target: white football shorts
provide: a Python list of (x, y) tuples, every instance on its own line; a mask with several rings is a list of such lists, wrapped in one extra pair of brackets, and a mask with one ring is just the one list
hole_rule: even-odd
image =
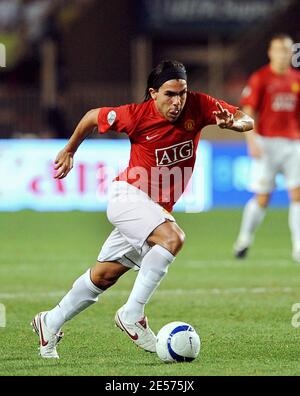
[(107, 210), (107, 215), (108, 219), (115, 228), (111, 233), (103, 245), (98, 257), (98, 262), (111, 261), (117, 261), (129, 268), (139, 267), (144, 256), (148, 252), (150, 248), (146, 241), (152, 231), (167, 220), (175, 221), (174, 217), (161, 206), (153, 201), (147, 194), (126, 182), (122, 181), (113, 181), (109, 194)]
[(254, 193), (263, 194), (271, 193), (275, 188), (276, 184), (276, 178), (277, 174), (283, 174), (285, 178), (287, 189), (290, 190), (300, 186), (300, 141), (283, 138), (274, 138), (264, 137), (257, 135), (257, 142), (262, 150), (262, 157), (258, 159), (253, 159), (251, 177), (250, 190), (254, 192)]

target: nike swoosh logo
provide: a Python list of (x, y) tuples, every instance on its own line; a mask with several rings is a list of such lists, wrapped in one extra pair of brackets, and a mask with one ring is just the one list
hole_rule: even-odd
[(145, 318), (143, 318), (143, 319), (138, 322), (145, 328), (143, 329), (147, 329), (147, 323)]
[(146, 140), (151, 140), (159, 135), (155, 135), (153, 136), (146, 136)]
[(48, 345), (48, 340), (47, 343), (44, 339), (42, 328), (41, 321), (41, 315), (39, 319), (40, 323), (40, 333), (41, 341), (41, 345), (44, 347)]
[(138, 338), (138, 336), (136, 332), (134, 335), (133, 335), (129, 333), (121, 321), (119, 315), (118, 316), (119, 322), (122, 328), (128, 335), (132, 340), (136, 341)]

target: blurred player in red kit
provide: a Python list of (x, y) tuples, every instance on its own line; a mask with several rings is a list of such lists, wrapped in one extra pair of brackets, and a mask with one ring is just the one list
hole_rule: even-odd
[(265, 212), (270, 200), (271, 194), (275, 187), (275, 178), (280, 172), (284, 175), (290, 199), (289, 222), (292, 240), (292, 258), (300, 264), (300, 72), (291, 67), (293, 41), (287, 34), (279, 34), (270, 39), (268, 55), (271, 62), (252, 74), (242, 94), (241, 103), (244, 111), (256, 120), (256, 130), (246, 134), (249, 154), (254, 158), (254, 175), (251, 188), (255, 195), (245, 206), (239, 234), (234, 246), (236, 258), (244, 258), (254, 239), (255, 232), (265, 216)]
[(101, 134), (111, 130), (127, 133), (131, 143), (131, 149), (129, 165), (113, 182), (108, 201), (107, 214), (109, 221), (115, 227), (102, 247), (96, 265), (90, 269), (75, 281), (72, 288), (53, 310), (38, 313), (32, 321), (33, 329), (39, 335), (41, 356), (47, 358), (58, 358), (56, 346), (62, 336), (61, 328), (64, 323), (97, 301), (99, 296), (117, 281), (119, 277), (133, 267), (140, 268), (127, 302), (115, 314), (115, 323), (135, 344), (147, 351), (156, 352), (156, 337), (149, 327), (147, 318), (144, 313), (144, 308), (166, 274), (170, 265), (183, 245), (185, 236), (170, 212), (186, 186), (192, 173), (196, 158), (196, 151), (202, 128), (210, 124), (216, 124), (220, 127), (242, 132), (253, 129), (253, 120), (235, 107), (205, 94), (187, 91), (187, 74), (184, 65), (176, 61), (163, 61), (149, 75), (144, 102), (139, 104), (131, 104), (118, 107), (104, 107), (89, 111), (79, 123), (65, 148), (59, 152), (56, 161), (56, 178), (61, 179), (67, 176), (73, 165), (73, 157), (78, 147), (96, 126)]

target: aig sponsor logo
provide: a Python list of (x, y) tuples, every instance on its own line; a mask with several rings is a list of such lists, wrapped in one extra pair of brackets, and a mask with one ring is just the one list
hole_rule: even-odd
[(156, 149), (155, 153), (156, 157), (156, 162), (157, 166), (169, 166), (188, 159), (192, 157), (194, 150), (193, 142), (194, 141), (191, 140), (164, 148)]
[(272, 110), (276, 112), (279, 111), (286, 111), (291, 112), (295, 110), (297, 102), (297, 95), (293, 93), (279, 93), (272, 98)]

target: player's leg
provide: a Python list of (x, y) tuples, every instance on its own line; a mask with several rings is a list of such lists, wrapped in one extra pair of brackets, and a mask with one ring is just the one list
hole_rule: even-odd
[(106, 262), (102, 263), (97, 263), (92, 269), (87, 271), (75, 281), (72, 288), (52, 310), (37, 314), (33, 320), (32, 325), (35, 331), (38, 335), (40, 339), (40, 353), (42, 357), (49, 358), (58, 358), (56, 346), (62, 337), (61, 327), (69, 320), (93, 304), (98, 301), (98, 297), (108, 288), (114, 284), (118, 279), (122, 275), (130, 269), (117, 262)]
[(269, 202), (270, 198), (270, 194), (257, 194), (248, 201), (244, 208), (239, 234), (236, 242), (234, 247), (235, 253), (236, 258), (244, 258), (247, 254), (248, 250), (250, 246), (253, 242), (255, 233), (257, 229), (262, 222), (265, 216), (265, 212)]
[[(144, 315), (144, 306), (148, 302), (167, 272), (168, 268), (183, 245), (184, 235), (183, 231), (175, 224), (175, 219), (168, 213), (164, 211), (162, 207), (151, 200), (148, 195), (130, 185), (124, 185), (120, 182), (120, 186), (119, 190), (115, 187), (115, 199), (111, 199), (108, 206), (108, 217), (111, 222), (136, 250), (140, 252), (143, 257), (138, 274), (131, 293), (126, 304), (117, 311), (115, 319), (117, 326), (123, 329), (132, 340), (138, 345), (147, 350), (154, 352), (155, 350), (156, 340), (155, 336), (148, 326), (147, 319)], [(142, 249), (147, 246), (147, 252), (142, 254)], [(144, 328), (144, 334), (139, 331)]]
[(130, 269), (117, 262), (97, 262), (97, 264), (92, 268), (88, 270), (75, 281), (72, 288), (63, 298), (55, 308), (48, 312), (45, 318), (45, 323), (50, 331), (57, 333), (66, 321), (68, 321), (81, 312), (93, 304), (98, 301), (98, 297), (107, 289), (114, 284), (115, 284), (119, 277)]
[(155, 229), (153, 231), (147, 239), (147, 243), (152, 247), (148, 253), (144, 257), (142, 261), (140, 270), (138, 274), (134, 285), (127, 302), (123, 308), (125, 318), (129, 321), (136, 321), (144, 316), (144, 308), (159, 285), (161, 281), (166, 274), (169, 266), (174, 260), (176, 255), (182, 247), (184, 242), (184, 233), (175, 222), (166, 221)]
[(148, 325), (148, 320), (144, 313), (145, 306), (149, 301), (167, 272), (169, 266), (174, 260), (176, 255), (182, 247), (184, 240), (184, 232), (173, 222), (168, 221), (156, 227), (147, 239), (147, 244), (152, 247), (145, 255), (142, 260), (140, 269), (126, 304), (117, 311), (115, 319), (117, 326), (126, 331), (129, 336), (139, 346), (148, 351), (152, 352), (156, 352), (156, 337)]
[(293, 259), (300, 264), (300, 186), (289, 191), (290, 200), (289, 217), (289, 224), (291, 233), (292, 241), (292, 245), (293, 249), (292, 254)]
[(90, 278), (94, 285), (103, 291), (104, 291), (113, 286), (122, 275), (127, 272), (130, 268), (125, 266), (119, 262), (115, 261), (108, 262), (97, 262), (94, 267), (91, 268), (90, 273)]
[(40, 353), (43, 357), (58, 358), (56, 347), (57, 342), (61, 339), (62, 334), (60, 330), (64, 323), (97, 301), (100, 294), (102, 294), (106, 289), (114, 284), (120, 276), (133, 266), (130, 261), (127, 262), (121, 257), (125, 254), (130, 255), (133, 248), (115, 228), (111, 233), (103, 245), (96, 264), (92, 269), (87, 271), (75, 281), (72, 288), (65, 296), (58, 305), (48, 312), (42, 312), (36, 315), (32, 323), (34, 329), (40, 338)]
[(281, 142), (274, 139), (258, 137), (258, 143), (260, 146), (262, 153), (261, 157), (252, 161), (252, 168), (250, 189), (255, 195), (246, 203), (243, 213), (238, 237), (234, 245), (235, 258), (243, 258), (247, 255), (249, 248), (254, 241), (255, 233), (265, 216), (266, 209), (269, 203), (271, 194), (275, 187), (275, 178), (278, 173), (283, 160), (281, 156), (280, 145)]

